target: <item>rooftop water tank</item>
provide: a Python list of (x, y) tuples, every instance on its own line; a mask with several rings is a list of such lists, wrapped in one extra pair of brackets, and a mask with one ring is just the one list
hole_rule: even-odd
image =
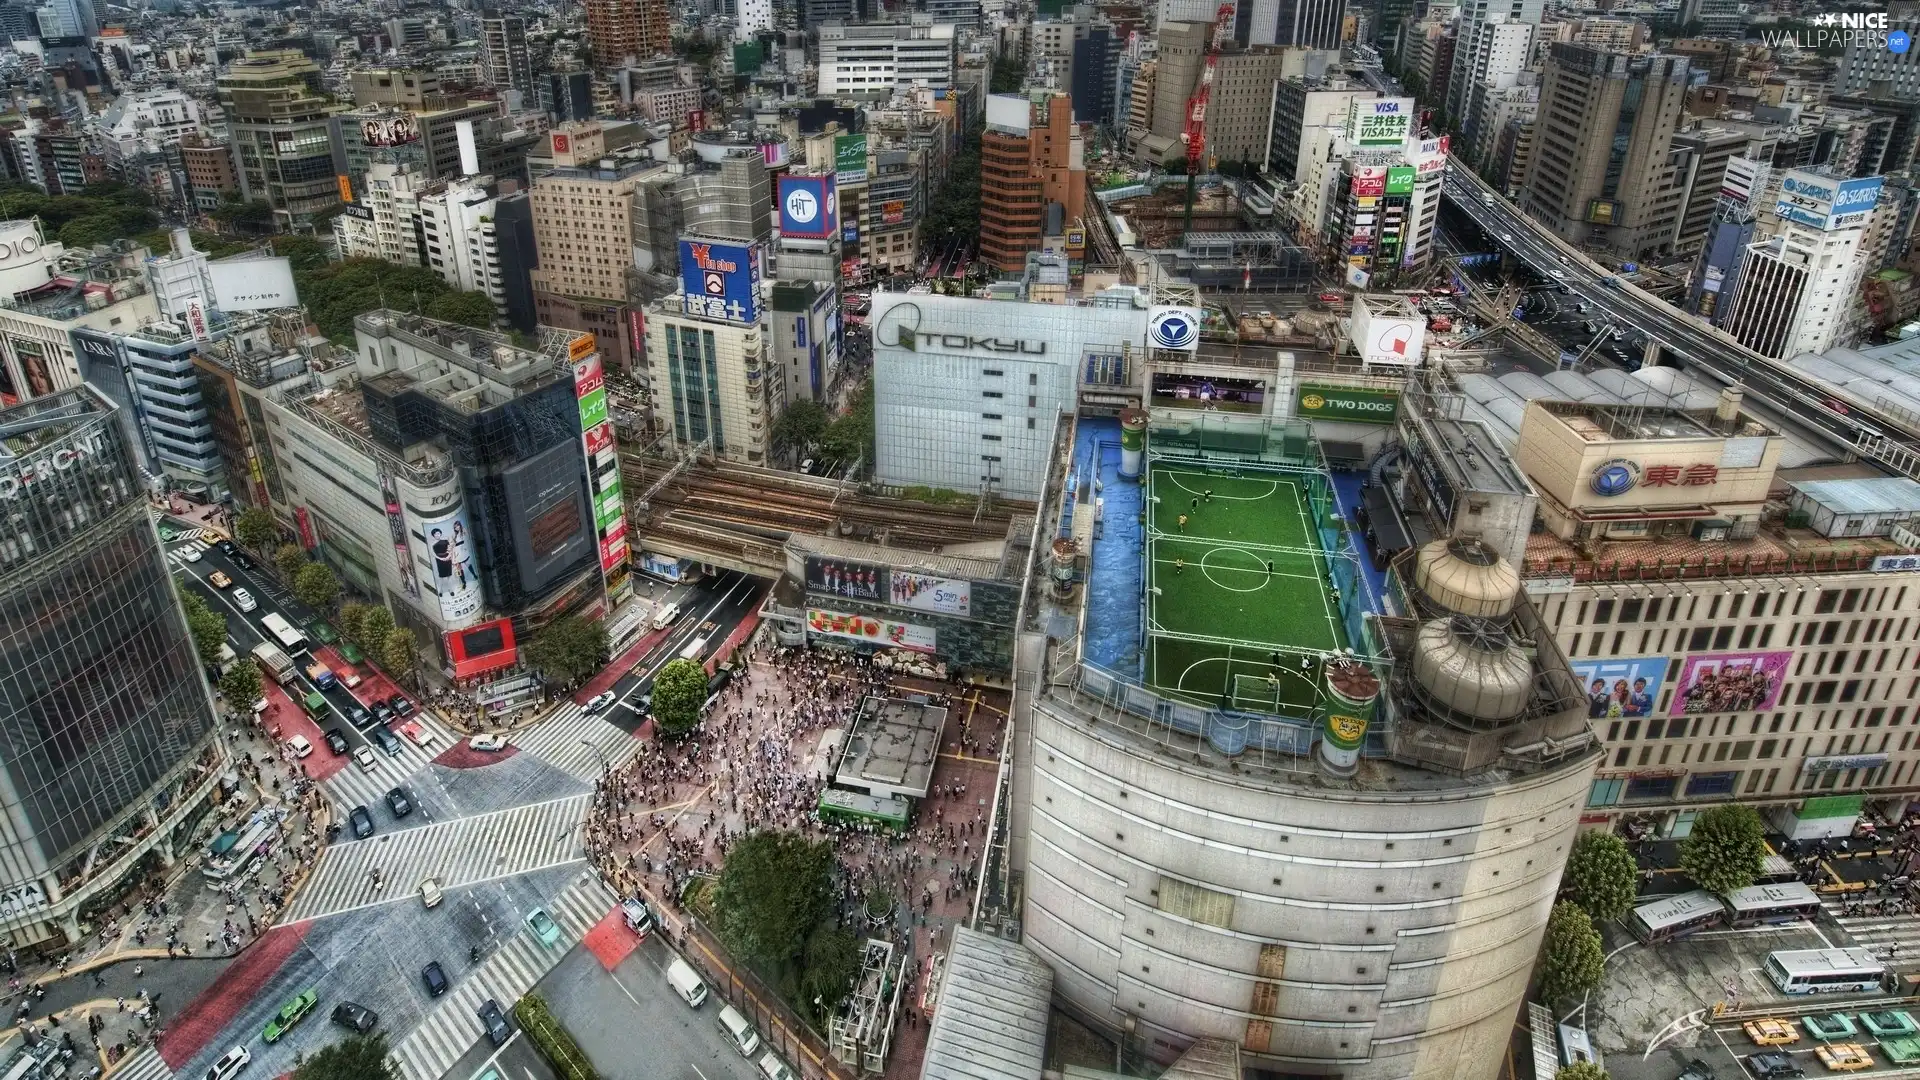
[(1422, 625), (1416, 637), (1411, 675), (1433, 700), (1458, 714), (1485, 721), (1505, 721), (1522, 713), (1530, 697), (1533, 667), (1527, 654), (1515, 646), (1506, 633), (1492, 623), (1463, 616), (1432, 620)]
[(1416, 588), (1451, 613), (1486, 619), (1501, 619), (1512, 611), (1521, 584), (1517, 571), (1493, 549), (1473, 537), (1448, 540), (1435, 540), (1422, 547), (1417, 555), (1414, 575)]

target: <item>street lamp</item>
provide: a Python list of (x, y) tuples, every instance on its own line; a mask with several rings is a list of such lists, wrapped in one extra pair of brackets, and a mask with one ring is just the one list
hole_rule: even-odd
[(579, 740), (580, 744), (588, 746), (602, 765), (603, 776), (610, 773), (610, 764), (598, 745), (588, 738), (583, 737)]

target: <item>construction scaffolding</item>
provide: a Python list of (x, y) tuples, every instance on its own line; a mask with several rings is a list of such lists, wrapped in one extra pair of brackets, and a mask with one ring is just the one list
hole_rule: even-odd
[(907, 957), (899, 954), (891, 942), (869, 938), (865, 944), (862, 969), (856, 981), (854, 990), (829, 1022), (829, 1046), (834, 1058), (866, 1075), (878, 1075), (884, 1072), (904, 988)]

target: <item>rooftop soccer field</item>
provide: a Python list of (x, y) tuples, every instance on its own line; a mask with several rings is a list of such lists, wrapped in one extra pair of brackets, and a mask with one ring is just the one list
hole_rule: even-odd
[(1313, 514), (1327, 505), (1325, 480), (1310, 472), (1210, 467), (1161, 459), (1149, 467), (1147, 509), (1147, 683), (1208, 707), (1295, 712), (1311, 708), (1318, 699), (1319, 658), (1347, 646)]

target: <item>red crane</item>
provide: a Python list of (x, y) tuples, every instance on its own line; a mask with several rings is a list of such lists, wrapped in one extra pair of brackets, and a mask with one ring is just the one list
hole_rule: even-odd
[(1212, 34), (1206, 50), (1203, 68), (1197, 87), (1187, 102), (1187, 117), (1182, 137), (1186, 150), (1188, 185), (1183, 231), (1190, 230), (1196, 180), (1200, 171), (1205, 151), (1205, 131), (1206, 113), (1218, 55), (1231, 33), (1235, 17), (1235, 7), (1232, 0), (1223, 0), (1217, 10)]

